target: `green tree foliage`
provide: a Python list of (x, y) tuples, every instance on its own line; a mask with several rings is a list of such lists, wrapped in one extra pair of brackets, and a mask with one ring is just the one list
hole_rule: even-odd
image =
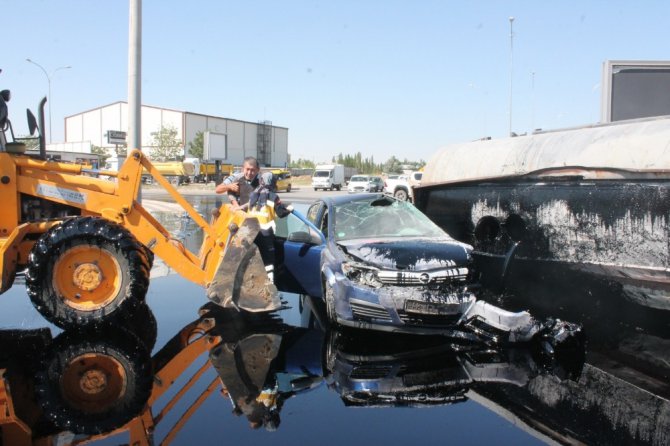
[(315, 168), (315, 163), (311, 160), (299, 158), (300, 159), (294, 160), (293, 160), (289, 163), (289, 167), (292, 168)]
[(188, 143), (188, 153), (194, 157), (202, 160), (204, 155), (204, 131), (198, 131), (195, 136), (193, 140)]
[(332, 158), (333, 163), (342, 164), (346, 167), (356, 168), (359, 173), (370, 174), (380, 173), (382, 170), (382, 164), (375, 164), (374, 157), (364, 158), (363, 157), (360, 151), (353, 155), (344, 155), (341, 153), (336, 157)]
[(384, 172), (389, 173), (402, 173), (408, 170), (415, 171), (420, 169), (425, 166), (426, 162), (424, 160), (414, 161), (410, 161), (405, 158), (404, 160), (400, 160), (394, 156), (393, 156), (383, 163), (383, 168)]
[(99, 146), (93, 145), (91, 145), (91, 153), (99, 156), (101, 161), (100, 165), (104, 166), (106, 161), (110, 156), (108, 152), (103, 148)]
[(178, 130), (173, 126), (171, 125), (161, 126), (160, 130), (151, 133), (152, 140), (151, 143), (151, 159), (158, 161), (164, 161), (178, 159), (183, 156), (183, 150), (181, 140), (177, 138)]

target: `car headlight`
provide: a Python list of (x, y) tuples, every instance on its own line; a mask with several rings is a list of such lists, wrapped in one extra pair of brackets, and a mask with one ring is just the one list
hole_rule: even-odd
[(382, 283), (378, 277), (376, 268), (364, 264), (353, 262), (344, 262), (342, 265), (342, 269), (345, 276), (350, 280), (365, 285), (376, 288), (382, 287)]

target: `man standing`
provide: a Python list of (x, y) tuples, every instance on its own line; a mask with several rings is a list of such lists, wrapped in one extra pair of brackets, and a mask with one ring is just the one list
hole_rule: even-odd
[(256, 158), (250, 156), (245, 158), (243, 163), (242, 172), (229, 176), (220, 184), (216, 188), (216, 194), (227, 193), (232, 206), (236, 208), (248, 203), (250, 193), (259, 186), (260, 182), (259, 174), (260, 168)]

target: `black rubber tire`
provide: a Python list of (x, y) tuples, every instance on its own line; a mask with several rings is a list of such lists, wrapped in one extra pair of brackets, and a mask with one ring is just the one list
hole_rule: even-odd
[[(146, 248), (137, 241), (132, 234), (120, 225), (99, 217), (76, 217), (65, 221), (49, 230), (38, 239), (29, 255), (28, 267), (26, 271), (26, 286), (28, 294), (37, 310), (49, 321), (62, 328), (82, 326), (97, 323), (119, 311), (132, 307), (137, 300), (143, 301), (148, 288), (151, 261)], [(59, 291), (54, 279), (54, 267), (59, 259), (68, 254), (69, 249), (81, 247), (86, 248), (95, 247), (105, 251), (106, 256), (114, 259), (118, 266), (115, 270), (120, 279), (117, 294), (97, 308), (77, 308)]]
[(149, 306), (144, 301), (136, 301), (134, 305), (128, 307), (119, 312), (112, 317), (105, 320), (103, 330), (113, 330), (120, 327), (134, 334), (144, 345), (150, 353), (153, 349), (157, 340), (157, 321)]
[(292, 188), (291, 184), (288, 184), (286, 192), (288, 193), (291, 192), (291, 188)]
[(397, 200), (402, 201), (407, 201), (408, 199), (408, 194), (406, 190), (402, 189), (399, 189), (395, 191), (394, 196)]
[[(35, 391), (38, 403), (43, 411), (44, 417), (61, 430), (67, 430), (77, 434), (95, 435), (111, 431), (122, 426), (141, 413), (150, 397), (153, 385), (153, 377), (150, 354), (139, 339), (128, 331), (117, 328), (113, 330), (73, 330), (64, 332), (55, 339), (54, 343), (42, 359), (42, 366), (35, 379)], [(89, 387), (82, 377), (86, 374), (104, 378), (91, 381), (94, 385)]]

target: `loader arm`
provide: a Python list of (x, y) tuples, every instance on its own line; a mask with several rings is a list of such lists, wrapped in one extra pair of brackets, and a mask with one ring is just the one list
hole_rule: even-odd
[[(276, 289), (272, 283), (268, 283), (262, 262), (253, 241), (258, 231), (258, 221), (243, 211), (232, 211), (229, 205), (222, 206), (212, 224), (208, 224), (205, 220), (139, 150), (132, 150), (118, 173), (113, 171), (88, 170), (79, 165), (39, 160), (24, 156), (12, 157), (16, 166), (16, 184), (18, 195), (32, 196), (80, 209), (83, 216), (99, 216), (123, 226), (141, 243), (157, 255), (170, 267), (183, 277), (208, 289), (207, 296), (219, 305), (231, 305), (254, 311), (267, 311), (279, 308)], [(178, 241), (173, 239), (168, 231), (137, 201), (143, 170), (147, 171), (185, 211), (204, 233), (204, 240), (198, 255), (189, 251)], [(262, 299), (247, 306), (240, 302), (240, 293), (244, 295), (244, 299), (256, 299), (251, 295), (260, 294)], [(103, 175), (116, 178), (116, 182), (93, 177)], [(251, 288), (243, 284), (253, 282)], [(232, 276), (227, 280), (223, 275)]]

